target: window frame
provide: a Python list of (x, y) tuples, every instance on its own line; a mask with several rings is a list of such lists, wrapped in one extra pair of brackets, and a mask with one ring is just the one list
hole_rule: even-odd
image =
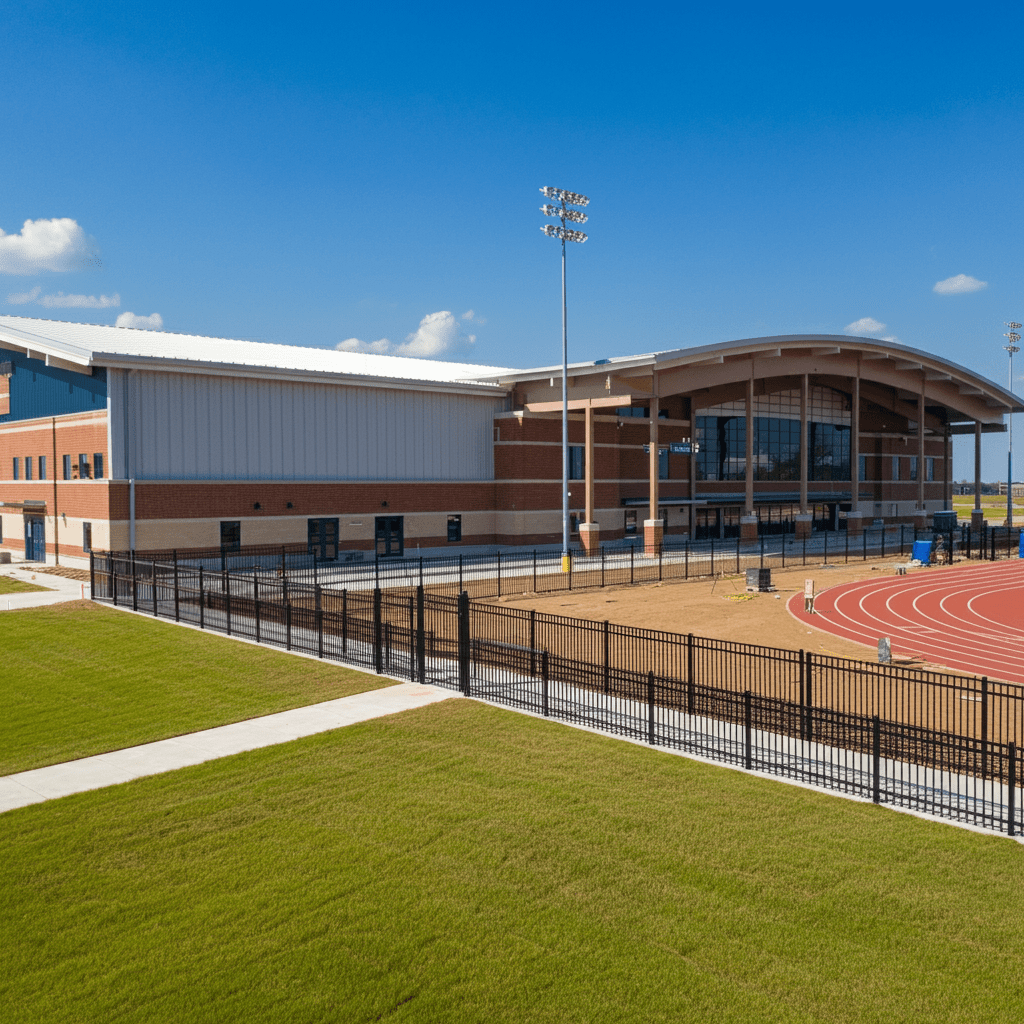
[(462, 542), (462, 514), (448, 514), (447, 519), (447, 541), (449, 544)]
[[(239, 551), (241, 547), (241, 520), (226, 520), (220, 522), (220, 546), (222, 553)], [(226, 527), (228, 531), (236, 533), (236, 539), (225, 541)]]
[(38, 480), (44, 481), (48, 479), (47, 474), (48, 460), (46, 455), (42, 455), (38, 456), (39, 472)]
[(21, 480), (21, 461), (20, 457), (13, 457), (12, 478), (15, 482)]
[(83, 532), (83, 553), (90, 553), (92, 550), (92, 522), (82, 522)]
[(78, 456), (78, 480), (90, 479), (90, 468), (87, 453), (80, 453)]
[(102, 479), (104, 475), (104, 454), (101, 452), (93, 453), (93, 470), (92, 475), (93, 479)]

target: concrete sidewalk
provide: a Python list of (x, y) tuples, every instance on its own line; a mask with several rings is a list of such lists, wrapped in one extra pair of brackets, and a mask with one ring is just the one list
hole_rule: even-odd
[(246, 751), (269, 746), (459, 696), (457, 692), (428, 685), (402, 683), (396, 685), (228, 725), (23, 772), (0, 778), (0, 812), (80, 792), (96, 789)]
[(15, 563), (13, 564), (0, 564), (0, 575), (7, 576), (15, 580), (47, 588), (47, 590), (21, 593), (0, 594), (0, 611), (14, 610), (26, 608), (45, 606), (90, 597), (90, 584), (45, 573), (46, 567), (40, 563)]

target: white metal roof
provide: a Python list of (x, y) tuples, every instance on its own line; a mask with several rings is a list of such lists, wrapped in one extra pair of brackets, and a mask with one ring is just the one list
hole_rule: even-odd
[(340, 378), (358, 378), (381, 385), (446, 384), (487, 393), (505, 390), (487, 381), (516, 371), (481, 365), (248, 341), (12, 316), (0, 316), (0, 347), (16, 348), (54, 364), (80, 369), (95, 366), (199, 371), (244, 372), (245, 376), (304, 376), (310, 374)]

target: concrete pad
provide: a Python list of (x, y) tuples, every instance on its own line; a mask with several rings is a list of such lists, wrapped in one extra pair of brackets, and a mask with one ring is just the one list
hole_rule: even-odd
[(13, 777), (0, 778), (0, 813), (20, 807), (43, 802), (46, 798), (33, 791), (20, 783)]

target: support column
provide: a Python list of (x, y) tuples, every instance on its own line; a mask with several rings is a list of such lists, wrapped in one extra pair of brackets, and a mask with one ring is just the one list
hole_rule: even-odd
[(645, 554), (656, 556), (661, 552), (663, 533), (663, 522), (658, 517), (660, 496), (659, 489), (659, 463), (658, 442), (659, 426), (658, 422), (659, 400), (657, 395), (652, 395), (650, 399), (649, 450), (649, 515), (644, 525)]
[(690, 403), (690, 424), (691, 452), (688, 458), (689, 480), (689, 496), (691, 503), (689, 509), (689, 534), (691, 541), (696, 537), (696, 496), (697, 474), (697, 460), (698, 454), (693, 448), (697, 444), (696, 435), (696, 412), (691, 396)]
[(918, 397), (918, 456), (917, 493), (917, 509), (922, 512), (925, 508), (925, 477), (926, 473), (924, 432), (925, 424), (925, 378), (922, 374), (920, 393)]
[(860, 455), (859, 441), (860, 427), (860, 356), (857, 358), (857, 373), (852, 380), (851, 413), (850, 454), (851, 509), (847, 516), (847, 532), (859, 536), (862, 530), (862, 515), (859, 509), (860, 471), (859, 461)]
[(580, 540), (585, 554), (592, 555), (600, 553), (600, 531), (594, 515), (595, 472), (594, 457), (594, 407), (589, 403), (585, 408), (585, 443), (584, 447), (585, 463), (585, 522), (579, 525)]
[(950, 429), (947, 423), (944, 433), (943, 454), (943, 509), (947, 511), (952, 510), (952, 486), (951, 463), (951, 442)]
[(808, 503), (809, 454), (808, 449), (808, 414), (809, 380), (807, 373), (801, 376), (800, 417), (800, 447), (799, 452), (800, 474), (800, 512), (795, 518), (795, 537), (800, 538), (807, 537), (811, 535), (812, 516), (809, 512)]
[(747, 381), (745, 408), (745, 499), (744, 515), (741, 517), (740, 528), (741, 539), (748, 540), (757, 538), (757, 521), (754, 511), (754, 419), (753, 415), (754, 395), (753, 363), (750, 376)]
[(984, 516), (981, 504), (981, 440), (982, 426), (981, 422), (976, 420), (975, 425), (974, 479), (974, 485), (975, 497), (971, 520), (972, 524), (972, 530), (981, 531), (984, 526)]

